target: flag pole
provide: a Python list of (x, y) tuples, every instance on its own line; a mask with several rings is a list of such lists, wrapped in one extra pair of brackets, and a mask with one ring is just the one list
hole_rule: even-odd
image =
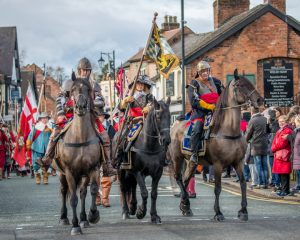
[[(155, 12), (154, 15), (152, 22), (152, 26), (149, 34), (147, 40), (146, 45), (143, 51), (143, 54), (140, 61), (136, 77), (135, 76), (132, 88), (132, 89), (129, 96), (133, 96), (134, 95), (135, 89), (142, 65), (143, 62), (146, 54), (146, 51), (148, 47), (150, 41), (151, 35), (153, 31), (155, 23), (156, 23), (156, 19), (159, 13)], [(113, 158), (117, 157), (116, 156), (117, 150), (120, 144), (122, 133), (124, 129), (125, 123), (126, 125), (128, 113), (130, 108), (130, 104), (128, 104), (124, 115), (124, 121), (123, 121), (120, 129), (120, 133), (117, 139), (117, 144), (115, 150), (113, 154)]]

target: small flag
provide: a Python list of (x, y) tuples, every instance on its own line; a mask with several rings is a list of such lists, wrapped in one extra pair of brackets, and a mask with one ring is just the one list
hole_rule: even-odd
[(117, 91), (118, 95), (120, 99), (123, 99), (123, 85), (125, 78), (124, 80), (125, 75), (124, 68), (122, 67), (118, 70), (116, 78), (115, 87)]
[(21, 167), (22, 167), (26, 164), (27, 160), (25, 154), (26, 156), (26, 141), (31, 130), (32, 126), (35, 122), (37, 118), (37, 104), (34, 93), (30, 85), (29, 84), (25, 99), (24, 104), (20, 118), (20, 120), (18, 128), (18, 133), (16, 141), (16, 146), (13, 158), (19, 165)]
[(160, 72), (167, 80), (169, 78), (169, 74), (179, 65), (179, 59), (175, 54), (170, 46), (166, 40), (162, 35), (156, 23), (154, 21), (152, 31), (150, 34), (150, 40), (149, 38), (148, 44), (145, 49), (145, 56), (155, 61)]

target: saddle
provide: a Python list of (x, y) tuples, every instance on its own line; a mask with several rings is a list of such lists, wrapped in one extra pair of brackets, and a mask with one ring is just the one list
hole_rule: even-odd
[(122, 160), (121, 169), (123, 169), (130, 170), (132, 167), (132, 161), (131, 152), (130, 150), (133, 145), (135, 141), (139, 135), (143, 127), (143, 122), (141, 118), (134, 118), (131, 122), (131, 123), (129, 127), (129, 131), (126, 137), (126, 141), (124, 151), (123, 162)]
[[(201, 143), (200, 148), (198, 152), (198, 156), (204, 156), (206, 152), (206, 143), (207, 141), (210, 137), (211, 128), (213, 121), (213, 113), (208, 113), (205, 117), (204, 122), (203, 133), (199, 141), (201, 141)], [(181, 146), (181, 150), (182, 154), (188, 155), (188, 156), (192, 155), (191, 144), (191, 137), (193, 125), (194, 123), (190, 121), (189, 121), (184, 132), (184, 135)]]

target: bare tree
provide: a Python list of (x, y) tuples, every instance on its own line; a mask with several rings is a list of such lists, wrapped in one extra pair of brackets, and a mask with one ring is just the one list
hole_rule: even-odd
[(22, 49), (19, 55), (19, 62), (21, 67), (23, 67), (25, 63), (25, 58), (26, 60), (27, 53), (25, 49)]

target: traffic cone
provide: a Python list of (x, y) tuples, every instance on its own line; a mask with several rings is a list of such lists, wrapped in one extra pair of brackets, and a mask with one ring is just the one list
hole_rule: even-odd
[(101, 183), (102, 187), (102, 205), (105, 207), (110, 207), (109, 199), (109, 195), (111, 188), (112, 183), (110, 177), (102, 177)]

